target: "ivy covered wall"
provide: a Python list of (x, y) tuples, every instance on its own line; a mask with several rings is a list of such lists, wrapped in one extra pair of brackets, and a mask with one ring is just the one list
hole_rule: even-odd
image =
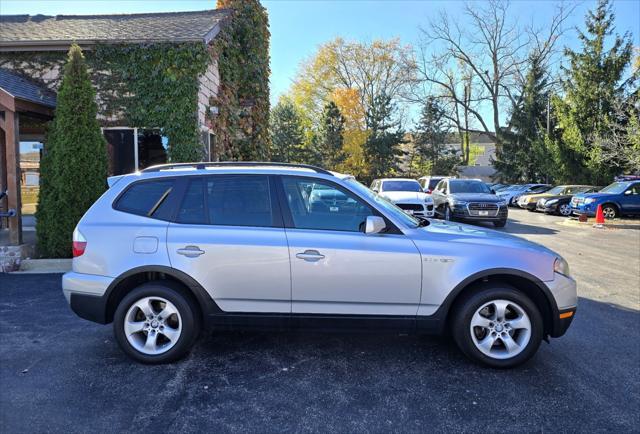
[(217, 7), (232, 10), (232, 16), (213, 43), (213, 52), (219, 63), (220, 85), (217, 97), (211, 99), (211, 105), (218, 108), (218, 114), (210, 118), (216, 135), (216, 145), (221, 159), (234, 160), (269, 160), (269, 135), (268, 131), (270, 107), (269, 96), (270, 57), (269, 52), (270, 35), (267, 12), (258, 0), (217, 0)]
[[(202, 112), (208, 113), (206, 121), (214, 132), (216, 155), (223, 160), (269, 160), (269, 154), (269, 34), (267, 13), (258, 0), (218, 0), (218, 8), (230, 10), (230, 19), (222, 23), (220, 32), (208, 46), (203, 43), (172, 43), (97, 45), (85, 50), (86, 61), (97, 93), (98, 116), (102, 125), (153, 128), (161, 128), (169, 143), (169, 159), (174, 162), (199, 161), (206, 157), (201, 134)], [(61, 79), (61, 69), (65, 59), (65, 52), (0, 52), (0, 66), (14, 70), (43, 83), (53, 90), (57, 90)], [(205, 108), (198, 97), (201, 77), (208, 77), (209, 82), (217, 80), (217, 95), (210, 98)], [(212, 74), (211, 65), (217, 66), (217, 74)]]
[[(203, 43), (185, 43), (179, 44), (157, 43), (149, 44), (98, 45), (85, 52), (93, 83), (96, 88), (100, 119), (103, 126), (119, 126), (161, 128), (169, 143), (169, 159), (174, 162), (199, 161), (203, 156), (197, 116), (197, 97), (200, 77), (212, 61), (212, 55)], [(60, 68), (64, 62), (65, 52), (20, 52), (20, 53), (0, 53), (0, 67), (7, 67), (39, 81), (56, 91), (61, 79)]]

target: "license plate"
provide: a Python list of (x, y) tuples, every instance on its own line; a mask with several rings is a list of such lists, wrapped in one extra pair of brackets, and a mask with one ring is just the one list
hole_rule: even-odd
[(488, 211), (484, 210), (486, 211), (482, 211), (482, 210), (478, 212), (479, 214), (479, 216), (488, 216)]

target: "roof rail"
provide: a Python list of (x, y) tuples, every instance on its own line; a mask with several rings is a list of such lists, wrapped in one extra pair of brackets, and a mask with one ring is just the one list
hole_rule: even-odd
[(141, 173), (155, 172), (179, 168), (194, 168), (197, 170), (202, 170), (208, 167), (276, 167), (297, 168), (308, 169), (321, 174), (333, 176), (331, 172), (325, 169), (312, 165), (291, 163), (273, 162), (260, 162), (238, 161), (225, 161), (223, 162), (206, 162), (184, 163), (175, 163), (155, 165), (142, 170)]

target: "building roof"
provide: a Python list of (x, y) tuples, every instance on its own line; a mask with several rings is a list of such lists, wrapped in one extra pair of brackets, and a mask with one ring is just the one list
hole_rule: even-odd
[(153, 13), (110, 15), (59, 15), (55, 16), (35, 15), (0, 15), (0, 49), (7, 51), (14, 49), (30, 50), (65, 49), (72, 42), (87, 45), (99, 43), (156, 42), (209, 42), (218, 33), (221, 22), (230, 15), (230, 11), (223, 9), (187, 12)]
[(56, 106), (56, 94), (45, 87), (31, 80), (0, 67), (0, 88), (13, 97), (17, 99), (33, 102), (38, 104), (53, 108)]

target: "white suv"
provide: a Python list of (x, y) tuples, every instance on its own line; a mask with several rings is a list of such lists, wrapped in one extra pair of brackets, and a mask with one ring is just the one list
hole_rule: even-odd
[(509, 235), (460, 224), (413, 218), (350, 177), (310, 166), (269, 163), (198, 163), (167, 165), (109, 179), (110, 189), (90, 208), (78, 224), (73, 237), (73, 270), (63, 276), (62, 287), (71, 307), (80, 317), (100, 323), (113, 323), (117, 341), (128, 355), (144, 363), (161, 363), (178, 359), (192, 347), (201, 329), (248, 328), (268, 329), (301, 328), (332, 330), (350, 328), (422, 333), (450, 333), (468, 357), (495, 367), (510, 367), (526, 361), (535, 353), (543, 337), (563, 335), (573, 318), (577, 302), (576, 285), (563, 258), (546, 248)]
[(374, 180), (371, 185), (371, 190), (377, 193), (382, 197), (390, 201), (409, 214), (421, 217), (434, 217), (434, 203), (431, 196), (424, 192), (420, 184), (417, 180), (405, 178), (385, 178)]

